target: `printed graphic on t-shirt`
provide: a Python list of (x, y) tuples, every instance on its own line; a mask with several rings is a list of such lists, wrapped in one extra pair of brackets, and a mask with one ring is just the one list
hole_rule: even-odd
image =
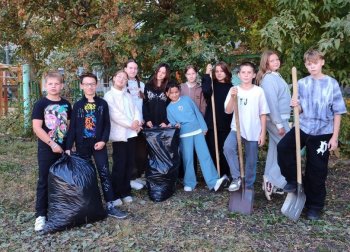
[(239, 97), (239, 105), (247, 105), (248, 99), (243, 97)]
[(163, 93), (163, 92), (158, 95), (157, 94), (152, 92), (153, 91), (147, 91), (147, 93), (149, 100), (158, 99), (163, 101), (167, 101), (167, 97), (165, 93)]
[(95, 137), (96, 127), (96, 118), (95, 114), (96, 108), (96, 104), (94, 103), (86, 103), (84, 107), (85, 115), (85, 123), (84, 134), (84, 138), (91, 138)]
[(63, 143), (63, 140), (66, 135), (67, 131), (67, 123), (68, 117), (67, 113), (68, 109), (68, 105), (66, 103), (65, 105), (51, 104), (45, 108), (44, 115), (44, 121), (45, 125), (49, 130), (48, 134), (52, 140), (59, 143)]
[(327, 141), (320, 141), (320, 145), (318, 149), (317, 150), (317, 154), (322, 153), (322, 155), (326, 152), (328, 148)]

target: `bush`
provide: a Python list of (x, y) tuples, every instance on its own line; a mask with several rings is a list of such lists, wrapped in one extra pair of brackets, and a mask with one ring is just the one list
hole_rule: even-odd
[(341, 153), (344, 158), (349, 158), (350, 156), (350, 111), (350, 98), (346, 98), (345, 101), (346, 101), (347, 113), (343, 115), (341, 120), (340, 137), (339, 135), (340, 147)]

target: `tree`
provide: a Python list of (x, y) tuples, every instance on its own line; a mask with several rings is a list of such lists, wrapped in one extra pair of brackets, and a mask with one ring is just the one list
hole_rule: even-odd
[(309, 1), (299, 0), (292, 1), (284, 0), (277, 0), (279, 14), (270, 19), (261, 31), (262, 41), (262, 45), (276, 50), (281, 52), (284, 63), (283, 70), (286, 77), (290, 78), (290, 70), (293, 65), (297, 66), (299, 71), (303, 75), (307, 74), (303, 62), (303, 55), (306, 50), (312, 47), (320, 49), (326, 54), (326, 62), (325, 71), (336, 78), (343, 86), (350, 85), (350, 78), (349, 74), (350, 64), (350, 57), (343, 57), (350, 49), (350, 2), (347, 0), (339, 0)]
[[(93, 66), (101, 68), (108, 74), (112, 73), (118, 68), (130, 57), (136, 58), (141, 64), (146, 76), (152, 72), (152, 67), (161, 61), (169, 62), (175, 70), (181, 69), (188, 63), (196, 63), (201, 66), (219, 59), (232, 63), (235, 55), (245, 52), (255, 52), (258, 48), (258, 31), (274, 10), (270, 6), (275, 0), (258, 1), (254, 0), (219, 0), (215, 1), (207, 0), (190, 1), (180, 0), (157, 0), (142, 1), (120, 0), (81, 0), (77, 1), (59, 0), (54, 1), (0, 0), (3, 6), (0, 12), (0, 28), (3, 32), (0, 38), (0, 44), (12, 43), (19, 46), (18, 53), (37, 70), (43, 70), (50, 68), (65, 67), (69, 72), (82, 64), (86, 68)], [(236, 49), (234, 43), (241, 40), (241, 47)], [(259, 16), (251, 9), (259, 8)]]

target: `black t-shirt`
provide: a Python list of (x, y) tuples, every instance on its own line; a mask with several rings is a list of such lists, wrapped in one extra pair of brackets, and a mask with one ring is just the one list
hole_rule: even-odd
[[(44, 97), (35, 103), (32, 113), (32, 119), (37, 119), (43, 121), (42, 127), (46, 133), (47, 132), (51, 139), (60, 145), (64, 148), (67, 133), (68, 129), (68, 120), (70, 120), (72, 108), (71, 110), (71, 104), (66, 100), (62, 98), (60, 101), (52, 101)], [(39, 139), (38, 140), (38, 147), (49, 147), (48, 145)]]

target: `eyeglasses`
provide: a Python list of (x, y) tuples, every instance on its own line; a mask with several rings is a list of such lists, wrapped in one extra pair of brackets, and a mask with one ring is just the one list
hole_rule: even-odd
[(116, 75), (116, 78), (120, 79), (124, 81), (128, 81), (128, 79), (120, 75)]
[(82, 83), (83, 86), (88, 87), (96, 87), (97, 83)]

